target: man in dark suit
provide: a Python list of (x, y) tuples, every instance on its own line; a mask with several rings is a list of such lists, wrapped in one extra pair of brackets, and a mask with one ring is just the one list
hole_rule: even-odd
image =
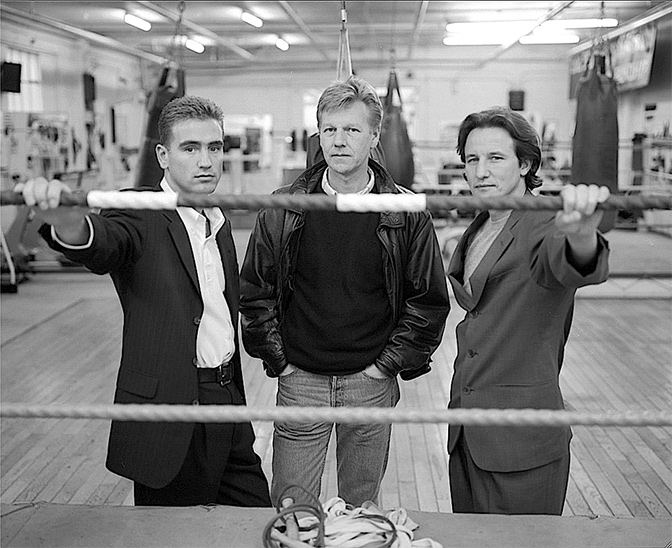
[[(494, 210), (481, 212), (464, 233), (451, 259), (447, 273), (459, 305), (468, 312), (457, 328), (457, 349), (449, 408), (519, 408), (564, 409), (559, 376), (572, 319), (576, 288), (605, 281), (608, 275), (608, 245), (597, 229), (603, 212), (595, 206), (609, 197), (608, 187), (577, 185), (562, 190), (563, 211)], [(562, 514), (569, 473), (571, 429), (566, 426), (472, 426), (450, 425), (448, 442), (451, 495), (454, 512), (518, 514)], [(473, 195), (481, 197), (533, 195), (531, 191), (542, 183), (536, 173), (541, 161), (538, 134), (522, 115), (502, 107), (468, 115), (459, 128), (457, 149), (465, 166), (465, 176)]]
[[(24, 201), (47, 223), (39, 231), (51, 247), (98, 274), (110, 274), (122, 305), (124, 319), (121, 363), (117, 380), (115, 403), (245, 405), (245, 397), (237, 335), (239, 290), (237, 259), (229, 222), (219, 208), (163, 210), (104, 210), (97, 215), (80, 208), (58, 208), (60, 197), (70, 189), (58, 181), (35, 179), (23, 185)], [(270, 506), (268, 485), (253, 447), (254, 435), (251, 423), (112, 422), (106, 467), (113, 472), (134, 480), (135, 505), (187, 506), (213, 503), (243, 506)], [(161, 193), (189, 192), (207, 195), (215, 191), (223, 170), (223, 116), (220, 108), (207, 99), (189, 96), (171, 100), (161, 113), (156, 154), (165, 175), (158, 185), (145, 191)]]

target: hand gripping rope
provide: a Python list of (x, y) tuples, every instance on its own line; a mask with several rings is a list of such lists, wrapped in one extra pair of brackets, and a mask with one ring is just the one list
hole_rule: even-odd
[[(219, 207), (225, 210), (256, 210), (266, 208), (283, 208), (338, 211), (343, 212), (420, 211), (440, 212), (454, 209), (467, 210), (496, 209), (562, 210), (562, 198), (558, 196), (546, 197), (523, 196), (519, 197), (503, 197), (443, 196), (419, 194), (373, 194), (365, 195), (339, 194), (335, 196), (283, 194), (261, 195), (225, 195), (171, 194), (158, 192), (94, 191), (75, 192), (62, 196), (61, 205), (108, 209), (175, 209), (179, 206), (196, 207)], [(610, 196), (604, 203), (598, 204), (598, 208), (607, 210), (620, 209), (672, 209), (672, 195), (658, 196)], [(1, 191), (0, 196), (0, 205), (20, 205), (24, 203), (21, 195), (12, 191)]]

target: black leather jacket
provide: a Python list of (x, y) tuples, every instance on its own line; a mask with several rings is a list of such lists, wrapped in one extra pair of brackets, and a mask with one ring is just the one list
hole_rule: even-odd
[[(392, 378), (398, 374), (406, 381), (429, 372), (430, 357), (441, 342), (450, 304), (440, 249), (429, 212), (381, 212), (377, 232), (382, 245), (385, 282), (392, 312), (397, 322), (387, 344), (374, 364)], [(260, 210), (247, 250), (240, 277), (242, 338), (246, 350), (252, 357), (261, 358), (268, 377), (277, 377), (287, 364), (280, 328), (292, 290), (296, 254), (303, 227), (305, 210), (298, 208), (284, 209), (274, 208)], [(278, 189), (274, 193), (308, 194), (320, 183), (327, 164), (323, 160), (302, 173), (293, 184)], [(379, 193), (402, 193), (407, 191), (396, 185), (384, 168), (373, 160), (368, 162), (375, 175), (375, 185)]]

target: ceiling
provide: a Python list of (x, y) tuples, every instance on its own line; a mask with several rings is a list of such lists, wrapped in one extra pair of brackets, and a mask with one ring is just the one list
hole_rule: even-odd
[[(259, 1), (234, 2), (212, 1), (64, 1), (2, 0), (0, 6), (2, 19), (28, 25), (46, 26), (54, 31), (76, 36), (158, 63), (175, 61), (188, 71), (227, 69), (235, 71), (309, 70), (338, 65), (342, 6), (347, 14), (347, 35), (354, 69), (383, 63), (412, 68), (432, 64), (488, 61), (496, 58), (507, 50), (545, 47), (512, 43), (465, 48), (461, 46), (443, 46), (447, 23), (482, 21), (505, 21), (524, 20), (539, 24), (546, 20), (610, 17), (619, 20), (619, 28), (630, 25), (644, 17), (654, 20), (672, 13), (672, 1), (581, 1), (567, 2), (533, 1), (466, 2), (456, 1)], [(618, 29), (579, 29), (580, 44), (565, 45), (567, 51), (618, 31)], [(177, 43), (176, 35), (184, 35), (204, 42), (207, 46), (202, 54), (193, 53)], [(151, 30), (144, 32), (123, 23), (125, 11), (139, 16), (153, 24)], [(239, 19), (242, 9), (264, 20), (262, 28), (254, 28)], [(284, 52), (274, 47), (277, 36), (290, 44), (289, 50)]]

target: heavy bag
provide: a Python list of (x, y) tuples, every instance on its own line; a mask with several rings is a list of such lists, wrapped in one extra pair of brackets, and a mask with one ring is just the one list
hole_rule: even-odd
[[(387, 94), (384, 100), (384, 110), (383, 123), (380, 140), (387, 163), (386, 168), (396, 183), (409, 189), (412, 188), (415, 172), (412, 147), (406, 124), (402, 114), (401, 97), (396, 72), (392, 70), (389, 75)], [(393, 96), (395, 90), (399, 98), (399, 105), (394, 105)]]
[(182, 69), (176, 69), (176, 84), (167, 82), (171, 68), (166, 66), (163, 70), (158, 86), (150, 93), (147, 103), (147, 115), (135, 173), (134, 187), (147, 186), (153, 186), (159, 183), (163, 177), (163, 172), (156, 157), (156, 146), (159, 142), (158, 135), (158, 121), (161, 111), (170, 100), (185, 95), (185, 75)]
[[(587, 70), (577, 84), (577, 109), (575, 130), (572, 146), (572, 161), (571, 184), (594, 184), (608, 186), (613, 194), (618, 193), (618, 150), (617, 85), (614, 79), (603, 73), (603, 58), (596, 57), (592, 71)], [(618, 214), (617, 210), (606, 210), (598, 230), (606, 233), (613, 228)]]
[[(319, 162), (324, 160), (324, 156), (320, 144), (318, 133), (314, 133), (307, 139), (306, 150), (306, 169), (309, 168)], [(376, 147), (370, 150), (370, 157), (376, 161), (384, 167), (385, 167), (385, 156), (379, 140)]]

